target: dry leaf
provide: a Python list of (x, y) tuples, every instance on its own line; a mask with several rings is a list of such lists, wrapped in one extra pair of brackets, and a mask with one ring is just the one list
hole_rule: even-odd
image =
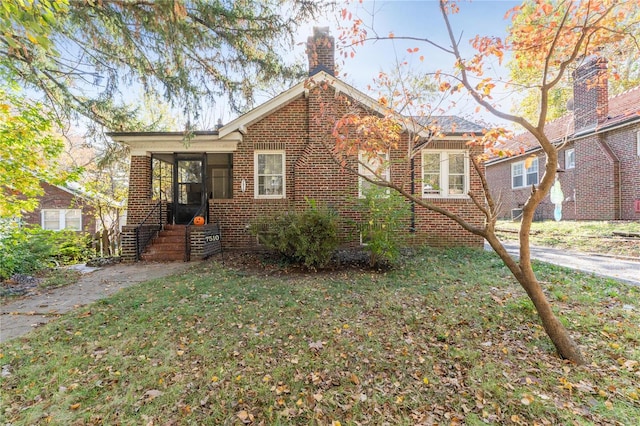
[(360, 381), (358, 377), (353, 373), (352, 373), (350, 377), (351, 382), (356, 385), (359, 385), (360, 383)]

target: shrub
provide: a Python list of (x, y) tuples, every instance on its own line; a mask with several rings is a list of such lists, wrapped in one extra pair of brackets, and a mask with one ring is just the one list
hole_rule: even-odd
[(58, 265), (64, 265), (78, 262), (90, 258), (93, 253), (89, 246), (89, 236), (67, 231), (56, 232), (43, 230), (39, 227), (19, 227), (15, 225), (3, 227), (0, 231), (0, 276), (0, 280), (6, 279), (17, 273), (30, 274)]
[(406, 229), (410, 212), (409, 204), (404, 198), (394, 191), (389, 191), (387, 188), (371, 185), (364, 194), (364, 198), (359, 199), (359, 206), (361, 213), (361, 221), (358, 227), (361, 233), (362, 241), (370, 255), (370, 267), (379, 267), (385, 264), (390, 267), (397, 262), (400, 252), (400, 248), (405, 242), (405, 234), (402, 228)]
[(251, 226), (251, 233), (258, 238), (259, 242), (268, 248), (276, 251), (289, 261), (303, 265), (309, 268), (318, 268), (327, 264), (338, 245), (337, 226), (337, 215), (325, 208), (318, 207), (314, 200), (310, 200), (308, 209), (302, 212), (287, 212), (266, 220), (255, 223)]

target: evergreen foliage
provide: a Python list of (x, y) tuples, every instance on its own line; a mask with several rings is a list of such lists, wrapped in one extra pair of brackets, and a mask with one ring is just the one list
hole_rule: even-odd
[(315, 201), (310, 200), (308, 209), (302, 212), (286, 212), (271, 218), (254, 223), (251, 228), (252, 234), (256, 236), (264, 246), (277, 252), (288, 261), (300, 264), (312, 269), (324, 266), (328, 263), (339, 242), (337, 231), (337, 215), (329, 210), (318, 206)]

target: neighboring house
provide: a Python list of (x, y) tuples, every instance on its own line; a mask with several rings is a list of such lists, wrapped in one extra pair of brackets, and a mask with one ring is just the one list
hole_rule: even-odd
[[(546, 136), (559, 148), (558, 175), (564, 197), (562, 212), (563, 219), (576, 220), (640, 220), (640, 86), (613, 97), (608, 97), (607, 62), (604, 58), (591, 57), (573, 73), (573, 101), (570, 105), (571, 112), (545, 126)], [(522, 148), (525, 153), (515, 156), (490, 159), (486, 164), (486, 175), (494, 197), (501, 200), (500, 218), (517, 218), (531, 191), (531, 186), (539, 182), (545, 170), (546, 162), (544, 154), (533, 136), (527, 133), (518, 135), (503, 148), (517, 152)], [(534, 218), (540, 220), (553, 218), (554, 207), (548, 195), (540, 204)], [(536, 158), (529, 164), (527, 158)]]
[[(113, 139), (128, 146), (131, 156), (128, 203), (128, 223), (123, 229), (123, 259), (131, 261), (139, 259), (146, 242), (161, 228), (176, 233), (174, 224), (190, 224), (194, 216), (205, 216), (208, 223), (203, 226), (188, 227), (176, 236), (157, 238), (186, 252), (184, 259), (203, 258), (210, 254), (206, 244), (220, 238), (224, 248), (257, 248), (257, 240), (249, 232), (250, 225), (260, 218), (291, 209), (304, 210), (311, 199), (334, 210), (344, 219), (339, 234), (343, 243), (352, 246), (360, 244), (360, 236), (354, 223), (359, 219), (355, 201), (360, 195), (361, 180), (334, 161), (329, 151), (332, 124), (321, 115), (331, 104), (344, 113), (346, 106), (337, 99), (345, 95), (349, 100), (349, 111), (357, 109), (360, 114), (382, 114), (383, 110), (377, 101), (339, 80), (334, 74), (334, 40), (325, 29), (316, 28), (308, 44), (311, 77), (215, 131), (196, 131), (186, 143), (182, 132), (126, 132), (108, 133)], [(426, 143), (410, 165), (406, 160), (410, 130), (406, 127), (399, 147), (389, 152), (391, 165), (386, 174), (392, 181), (401, 182), (414, 193), (462, 215), (470, 224), (481, 225), (485, 219), (466, 194), (471, 190), (481, 193), (481, 181), (470, 162), (470, 156), (483, 153), (481, 147), (468, 148), (466, 133), (482, 131), (479, 126), (459, 118), (444, 116), (441, 120), (452, 129), (442, 137)], [(464, 230), (452, 220), (415, 205), (406, 231), (415, 244), (482, 246), (482, 239)], [(349, 167), (358, 171), (358, 156), (354, 155), (347, 161)], [(418, 130), (417, 134), (427, 140), (428, 131)]]
[(70, 230), (78, 232), (86, 232), (92, 234), (96, 232), (95, 212), (89, 201), (88, 196), (76, 190), (63, 186), (57, 186), (41, 181), (41, 186), (44, 192), (39, 198), (39, 203), (36, 209), (32, 212), (24, 213), (22, 217), (22, 222), (35, 225), (40, 225), (43, 229), (56, 231), (65, 230)]

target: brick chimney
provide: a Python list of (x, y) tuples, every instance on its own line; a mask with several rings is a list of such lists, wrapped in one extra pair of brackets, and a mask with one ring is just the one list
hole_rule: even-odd
[(324, 71), (333, 76), (335, 75), (335, 61), (334, 52), (335, 48), (334, 37), (329, 34), (329, 27), (314, 27), (313, 32), (313, 36), (309, 37), (307, 41), (307, 52), (309, 63), (309, 76), (312, 76), (320, 71)]
[(585, 59), (585, 62), (573, 72), (573, 89), (574, 101), (573, 106), (574, 114), (575, 130), (577, 133), (581, 131), (594, 128), (599, 124), (606, 120), (608, 115), (608, 78), (607, 65), (608, 61), (605, 58), (597, 56), (592, 56)]

